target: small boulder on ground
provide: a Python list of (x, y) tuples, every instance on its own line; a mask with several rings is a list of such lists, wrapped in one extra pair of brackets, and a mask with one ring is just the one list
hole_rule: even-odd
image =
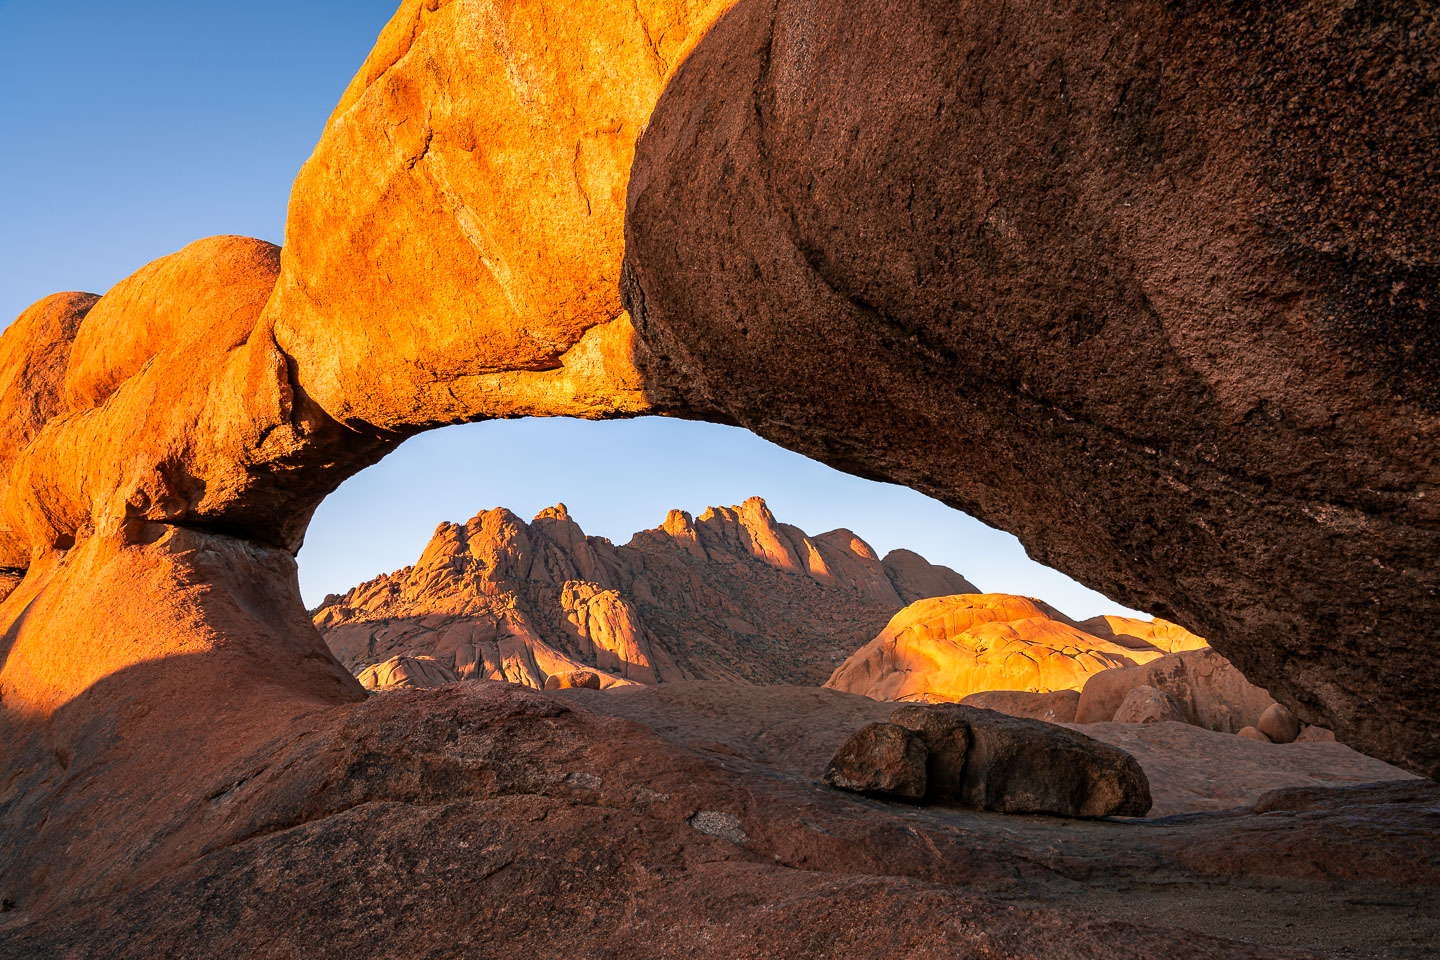
[(1334, 732), (1327, 728), (1315, 725), (1305, 725), (1295, 742), (1307, 743), (1311, 742), (1320, 743), (1333, 743), (1337, 742)]
[(856, 792), (917, 800), (925, 797), (927, 788), (927, 749), (923, 738), (903, 726), (892, 723), (869, 723), (855, 733), (840, 747), (824, 773), (823, 780), (827, 785)]
[(400, 655), (366, 668), (357, 675), (358, 681), (368, 690), (375, 692), (402, 689), (425, 689), (459, 681), (459, 675), (448, 665), (428, 656), (412, 656)]
[(1274, 743), (1293, 743), (1301, 732), (1301, 723), (1294, 713), (1278, 702), (1268, 707), (1260, 716), (1255, 726)]
[(1132, 689), (1126, 696), (1112, 718), (1113, 722), (1128, 723), (1187, 722), (1185, 714), (1177, 702), (1168, 693), (1148, 685), (1141, 685)]
[(1237, 731), (1237, 736), (1261, 742), (1268, 743), (1273, 742), (1264, 733), (1254, 726), (1246, 726)]
[(985, 691), (969, 695), (960, 700), (961, 704), (995, 711), (1012, 716), (1029, 718), (1054, 723), (1070, 723), (1074, 721), (1080, 696), (1079, 690), (1064, 689), (1045, 692), (1006, 690)]
[[(957, 704), (941, 704), (932, 706), (906, 705), (894, 711), (891, 721), (919, 733), (929, 752), (927, 801), (950, 802), (972, 808), (1011, 813), (1041, 813), (1072, 817), (1143, 816), (1152, 804), (1148, 781), (1138, 762), (1125, 752), (1055, 724)], [(957, 762), (957, 745), (965, 743), (963, 762)]]
[(577, 670), (554, 674), (546, 678), (544, 689), (549, 690), (578, 688), (601, 689), (601, 678), (597, 673), (585, 670)]
[(1248, 682), (1230, 662), (1210, 647), (1163, 655), (1142, 665), (1112, 669), (1092, 675), (1082, 688), (1075, 723), (1114, 721), (1121, 705), (1133, 690), (1141, 686), (1153, 687), (1168, 694), (1183, 712), (1186, 722), (1219, 732), (1233, 733), (1246, 726), (1254, 726), (1260, 716), (1274, 701), (1266, 691)]

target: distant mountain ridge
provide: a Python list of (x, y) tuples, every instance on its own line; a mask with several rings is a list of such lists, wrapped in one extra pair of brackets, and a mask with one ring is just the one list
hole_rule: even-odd
[(549, 677), (586, 669), (600, 674), (603, 684), (701, 679), (818, 685), (849, 655), (876, 635), (893, 614), (916, 599), (979, 591), (961, 575), (907, 550), (893, 550), (883, 558), (850, 530), (840, 529), (812, 537), (797, 527), (777, 521), (763, 500), (754, 496), (738, 506), (711, 508), (698, 517), (673, 509), (658, 528), (637, 532), (625, 546), (585, 534), (562, 504), (542, 511), (528, 524), (507, 509), (484, 510), (464, 524), (441, 523), (416, 564), (360, 584), (342, 596), (329, 596), (313, 616), (333, 653), (355, 674), (396, 657), (425, 657), (424, 670), (452, 671), (457, 678), (493, 678), (542, 688)]

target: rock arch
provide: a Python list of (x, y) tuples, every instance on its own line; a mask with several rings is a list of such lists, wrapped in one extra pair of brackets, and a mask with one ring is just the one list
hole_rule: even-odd
[[(103, 892), (191, 855), (200, 839), (157, 840), (138, 865), (119, 847), (55, 868), (43, 852), (98, 834), (89, 818), (121, 781), (131, 801), (109, 844), (164, 837), (182, 815), (163, 806), (182, 780), (263, 748), (299, 720), (362, 695), (326, 652), (300, 606), (292, 560), (312, 509), (337, 484), (414, 431), (454, 421), (519, 415), (622, 416), (662, 413), (734, 422), (841, 468), (907, 483), (1017, 533), (1037, 557), (1108, 593), (1196, 628), (1307, 719), (1332, 725), (1354, 745), (1434, 775), (1437, 581), (1435, 352), (1423, 319), (1436, 301), (1434, 143), (1404, 105), (1434, 81), (1435, 40), (1417, 18), (1359, 19), (1319, 0), (1284, 18), (1183, 5), (1019, 3), (996, 25), (983, 4), (775, 3), (532, 5), (406, 0), (350, 87), (294, 186), (284, 251), (244, 237), (209, 238), (147, 266), (105, 295), (60, 294), (35, 304), (0, 337), (0, 637), (0, 686), (17, 810), (0, 843), (20, 871), (71, 897)], [(1319, 78), (1351, 71), (1375, 77), (1343, 96), (1321, 89)], [(1318, 122), (1341, 139), (1337, 154), (1313, 138)], [(1322, 191), (1303, 170), (1330, 171)]]

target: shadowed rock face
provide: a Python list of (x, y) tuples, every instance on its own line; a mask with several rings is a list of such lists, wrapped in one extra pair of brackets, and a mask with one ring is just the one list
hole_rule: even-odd
[[(1376, 949), (1395, 926), (1406, 943), (1422, 943), (1436, 930), (1434, 825), (1418, 813), (1434, 800), (1433, 784), (1394, 784), (1354, 791), (1300, 791), (1262, 801), (1266, 816), (1242, 810), (1145, 825), (1073, 822), (1058, 845), (1051, 820), (883, 804), (821, 787), (806, 770), (823, 763), (854, 728), (853, 713), (895, 708), (826, 690), (681, 684), (635, 689), (644, 696), (575, 689), (549, 696), (502, 683), (466, 682), (439, 690), (398, 692), (301, 718), (284, 736), (173, 785), (168, 834), (139, 859), (146, 881), (39, 909), (32, 890), (0, 888), (18, 907), (0, 917), (0, 957), (284, 957), (494, 957), (518, 947), (539, 958), (622, 953), (659, 958), (770, 958), (783, 943), (785, 957), (888, 957), (900, 942), (916, 958), (1004, 956), (1024, 960), (1298, 958), (1326, 941)], [(638, 704), (679, 696), (681, 708), (655, 732), (574, 703)], [(729, 693), (722, 715), (737, 752), (681, 744), (707, 718), (707, 697)], [(179, 866), (156, 871), (156, 858), (187, 852)], [(1247, 743), (1254, 751), (1283, 756), (1296, 748)], [(1346, 816), (1343, 834), (1326, 821), (1325, 814)], [(1260, 899), (1264, 914), (1243, 906)]]
[(646, 346), (676, 369), (694, 407), (715, 407), (765, 437), (841, 468), (910, 485), (1017, 534), (1033, 555), (1115, 598), (1183, 623), (1309, 721), (1331, 724), (1343, 739), (1419, 771), (1440, 771), (1434, 707), (1440, 675), (1440, 492), (1440, 347), (1433, 318), (1440, 291), (1436, 114), (1440, 29), (1424, 5), (1098, 3), (975, 3), (742, 0), (700, 42), (669, 83), (637, 150), (627, 201), (625, 301)]

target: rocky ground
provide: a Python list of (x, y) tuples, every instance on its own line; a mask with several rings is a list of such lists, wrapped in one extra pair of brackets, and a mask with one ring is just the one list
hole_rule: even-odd
[[(0, 919), (0, 957), (220, 957), (476, 956), (829, 957), (1191, 958), (1336, 956), (1424, 957), (1440, 935), (1440, 795), (1428, 781), (1273, 792), (1230, 811), (1134, 820), (1078, 820), (994, 814), (874, 800), (823, 787), (814, 770), (858, 722), (893, 707), (830, 691), (687, 683), (633, 691), (534, 692), (508, 683), (466, 682), (432, 690), (388, 693), (318, 715), (188, 793), (171, 799), (175, 814), (147, 850), (189, 844), (194, 854), (84, 897), (34, 902), (21, 890), (5, 891), (15, 908)], [(1259, 744), (1283, 759), (1297, 747)]]

